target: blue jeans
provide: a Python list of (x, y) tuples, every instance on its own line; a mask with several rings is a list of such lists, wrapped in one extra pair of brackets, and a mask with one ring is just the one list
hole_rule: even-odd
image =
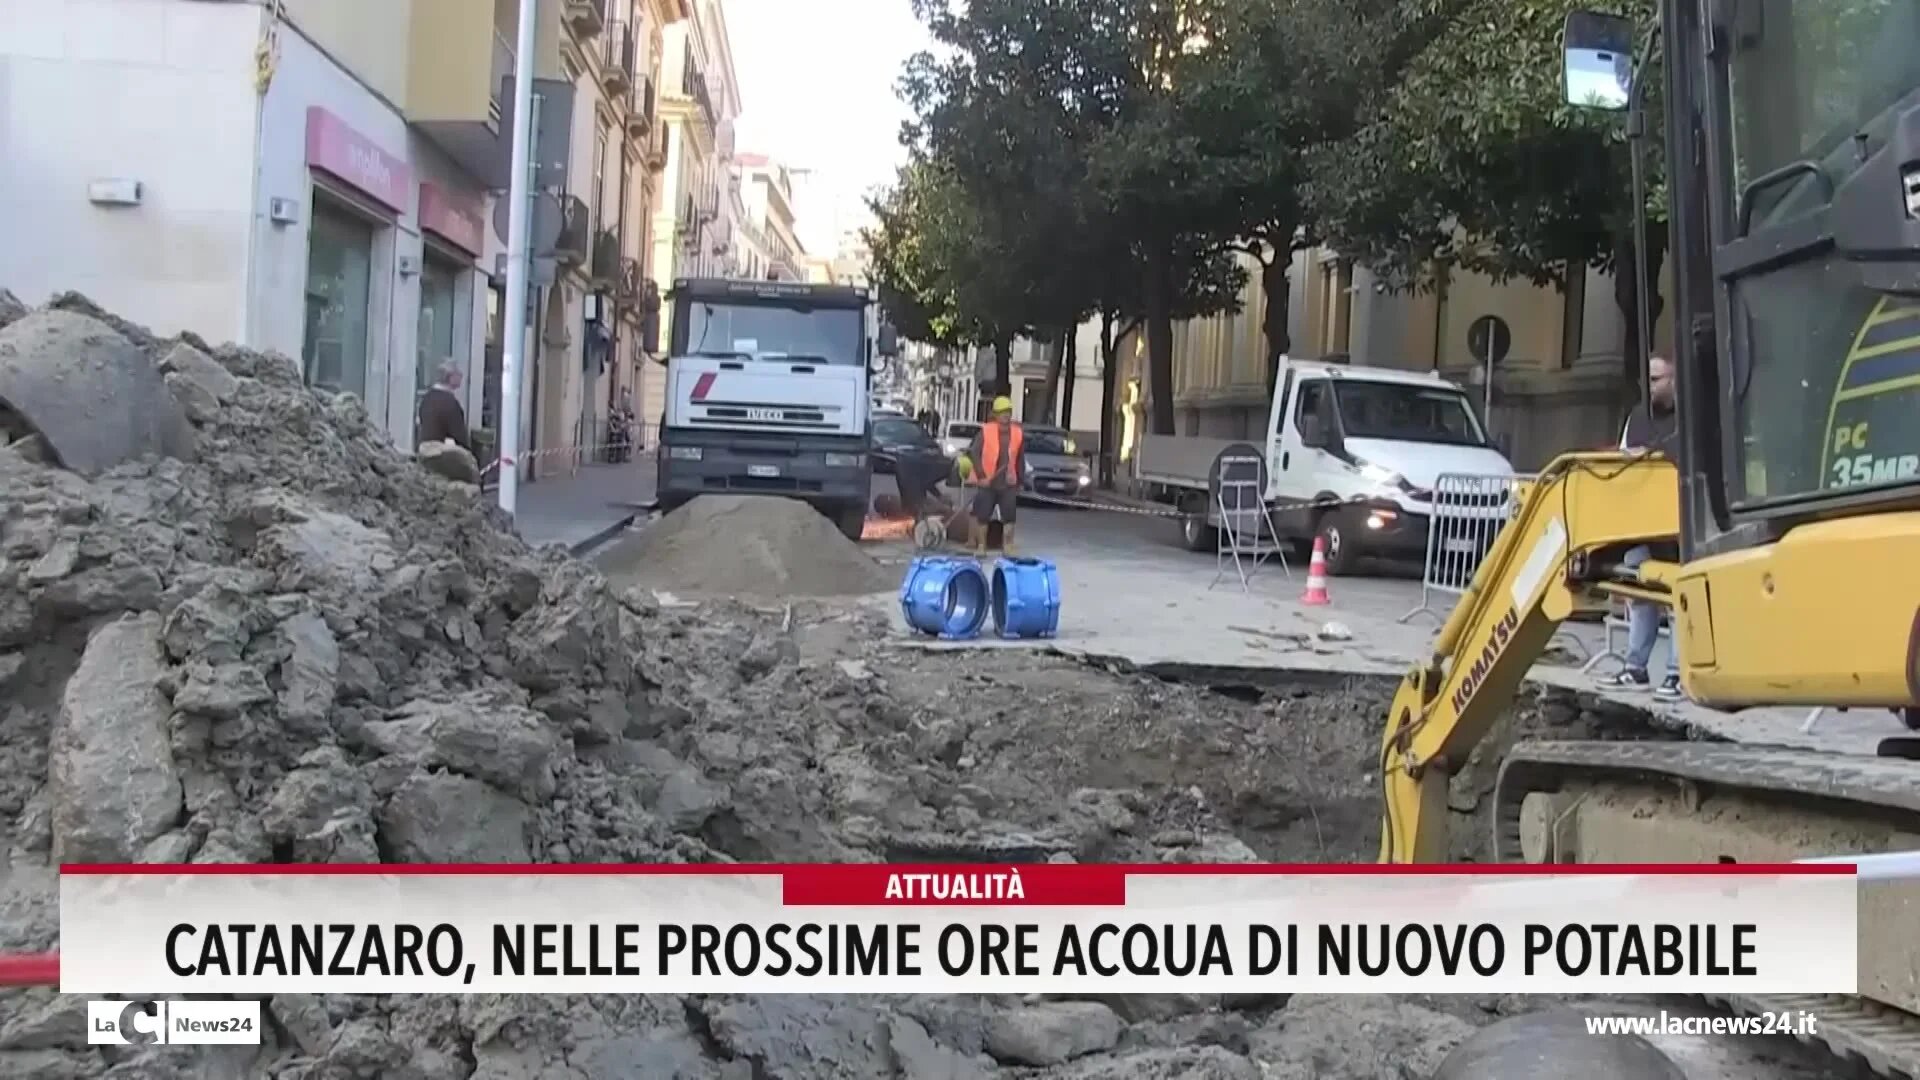
[[(1653, 602), (1629, 600), (1628, 605), (1628, 642), (1625, 662), (1628, 670), (1646, 673), (1656, 641), (1664, 614), (1662, 605)], [(1651, 557), (1650, 548), (1644, 545), (1630, 550), (1623, 561), (1629, 567), (1637, 567)], [(1678, 636), (1672, 640), (1668, 658), (1667, 674), (1673, 677), (1678, 675)]]

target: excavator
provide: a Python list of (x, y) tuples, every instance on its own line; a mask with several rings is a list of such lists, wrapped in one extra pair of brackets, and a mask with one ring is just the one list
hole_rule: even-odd
[[(1625, 599), (1666, 606), (1687, 699), (1729, 713), (1776, 706), (1891, 712), (1902, 719), (1872, 755), (1734, 741), (1516, 741), (1501, 760), (1489, 802), (1492, 858), (1523, 863), (1774, 862), (1920, 851), (1920, 740), (1900, 732), (1920, 727), (1920, 0), (1663, 0), (1650, 27), (1610, 14), (1574, 12), (1565, 29), (1569, 105), (1624, 112), (1638, 207), (1646, 205), (1642, 138), (1655, 93), (1663, 116), (1678, 432), (1676, 453), (1576, 452), (1553, 461), (1530, 486), (1430, 649), (1398, 685), (1381, 746), (1383, 862), (1446, 862), (1459, 850), (1448, 787), (1501, 717), (1563, 621)], [(1857, 996), (1724, 1000), (1735, 1011), (1812, 1010), (1829, 1050), (1888, 1076), (1920, 1077), (1920, 879), (1861, 874)], [(1642, 349), (1649, 343), (1647, 266), (1637, 265)], [(1630, 567), (1626, 552), (1645, 545), (1655, 555)]]

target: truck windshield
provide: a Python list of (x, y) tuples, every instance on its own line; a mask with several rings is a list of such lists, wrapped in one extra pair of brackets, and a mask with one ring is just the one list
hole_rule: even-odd
[(683, 355), (721, 355), (757, 361), (774, 361), (790, 358), (803, 358), (816, 363), (859, 366), (864, 364), (864, 319), (861, 310), (849, 308), (815, 308), (767, 303), (723, 303), (694, 301), (684, 329), (684, 345), (675, 351)]
[(1453, 389), (1399, 383), (1337, 380), (1333, 384), (1340, 420), (1346, 438), (1368, 438), (1470, 446), (1486, 446), (1486, 439), (1477, 417), (1461, 393)]

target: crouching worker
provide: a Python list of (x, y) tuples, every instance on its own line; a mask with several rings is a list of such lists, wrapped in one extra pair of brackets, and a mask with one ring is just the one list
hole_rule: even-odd
[(1012, 402), (1008, 396), (998, 396), (993, 403), (991, 420), (979, 428), (967, 455), (975, 467), (969, 483), (976, 488), (972, 509), (973, 523), (972, 549), (977, 554), (985, 554), (988, 532), (994, 511), (998, 509), (1003, 527), (1002, 552), (1008, 555), (1014, 555), (1014, 533), (1021, 479), (1025, 475), (1024, 436), (1022, 426), (1012, 420)]

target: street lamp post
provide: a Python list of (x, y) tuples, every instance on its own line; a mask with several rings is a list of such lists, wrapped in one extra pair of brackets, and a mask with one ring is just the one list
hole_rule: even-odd
[(531, 269), (530, 216), (531, 211), (534, 54), (536, 43), (537, 0), (519, 0), (508, 201), (507, 291), (501, 377), (501, 413), (499, 443), (499, 506), (510, 519), (516, 510), (520, 427), (520, 371), (527, 330), (527, 308)]

